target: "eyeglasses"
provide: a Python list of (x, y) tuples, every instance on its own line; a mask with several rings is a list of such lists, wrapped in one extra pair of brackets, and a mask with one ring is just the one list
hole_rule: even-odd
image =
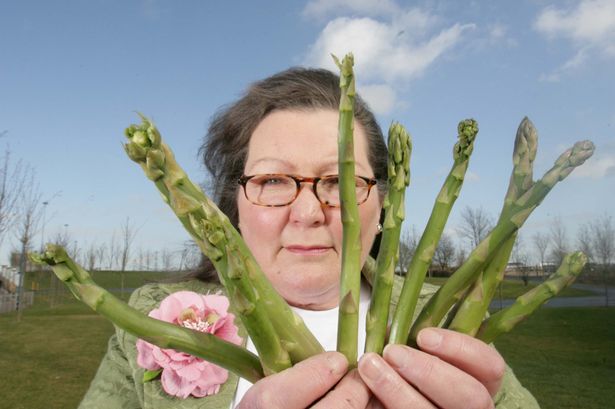
[[(298, 196), (302, 183), (312, 183), (312, 191), (321, 204), (330, 207), (340, 207), (339, 184), (339, 175), (329, 175), (321, 177), (304, 177), (282, 174), (259, 174), (249, 176), (244, 175), (239, 178), (238, 183), (243, 187), (246, 199), (252, 203), (260, 206), (279, 207), (291, 204)], [(358, 206), (368, 199), (371, 188), (378, 183), (375, 179), (355, 175), (355, 189)]]

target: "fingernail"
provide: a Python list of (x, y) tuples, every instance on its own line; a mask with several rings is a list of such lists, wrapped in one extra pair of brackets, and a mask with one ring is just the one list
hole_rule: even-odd
[(343, 354), (339, 353), (330, 353), (326, 355), (326, 360), (332, 373), (336, 373), (337, 374), (341, 373), (345, 373), (347, 369), (347, 361)]
[(385, 360), (398, 369), (404, 368), (408, 357), (407, 348), (400, 345), (388, 345), (384, 348), (383, 355)]
[(438, 348), (441, 343), (443, 337), (439, 333), (434, 330), (430, 329), (424, 329), (419, 332), (417, 340), (419, 347), (425, 347), (428, 349), (434, 349)]
[(363, 356), (359, 363), (359, 371), (361, 376), (373, 381), (378, 380), (383, 373), (385, 369), (381, 361), (380, 362), (381, 358), (375, 354), (370, 353)]

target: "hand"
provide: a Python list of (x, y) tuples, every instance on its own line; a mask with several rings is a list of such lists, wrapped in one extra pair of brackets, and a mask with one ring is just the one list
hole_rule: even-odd
[(459, 408), (485, 409), (495, 407), (492, 398), (500, 388), (505, 369), (505, 362), (495, 349), (481, 341), (467, 335), (444, 329), (428, 328), (419, 332), (417, 342), (420, 350), (401, 345), (389, 345), (385, 349), (382, 357), (372, 353), (366, 354), (360, 359), (358, 367), (361, 378), (384, 407), (389, 409), (404, 408), (454, 409)]
[(325, 352), (305, 360), (279, 373), (264, 378), (255, 383), (246, 393), (236, 409), (303, 409), (317, 402), (314, 407), (319, 409), (330, 408), (342, 409), (347, 408), (365, 408), (370, 398), (370, 392), (355, 370), (347, 374), (348, 364), (344, 356), (336, 352)]

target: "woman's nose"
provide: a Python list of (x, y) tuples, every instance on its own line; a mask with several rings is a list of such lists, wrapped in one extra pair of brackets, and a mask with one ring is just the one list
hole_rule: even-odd
[(322, 204), (316, 196), (314, 192), (311, 184), (302, 184), (297, 196), (295, 200), (290, 205), (291, 210), (290, 215), (291, 221), (295, 223), (303, 223), (307, 225), (318, 225), (324, 223), (325, 217)]

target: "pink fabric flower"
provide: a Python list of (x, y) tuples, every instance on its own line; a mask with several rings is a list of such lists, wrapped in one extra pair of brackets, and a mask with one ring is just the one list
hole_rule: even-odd
[[(228, 378), (228, 371), (214, 364), (188, 354), (171, 349), (163, 349), (148, 342), (139, 339), (136, 344), (138, 352), (137, 362), (140, 367), (153, 371), (162, 369), (161, 381), (164, 390), (171, 395), (185, 399), (189, 396), (202, 397), (217, 393), (222, 385)], [(235, 315), (228, 313), (229, 301), (224, 295), (203, 295), (189, 291), (179, 291), (168, 296), (161, 303), (159, 308), (153, 310), (149, 313), (150, 317), (214, 335), (234, 344), (241, 344), (242, 338), (238, 336), (238, 328), (234, 324)]]

